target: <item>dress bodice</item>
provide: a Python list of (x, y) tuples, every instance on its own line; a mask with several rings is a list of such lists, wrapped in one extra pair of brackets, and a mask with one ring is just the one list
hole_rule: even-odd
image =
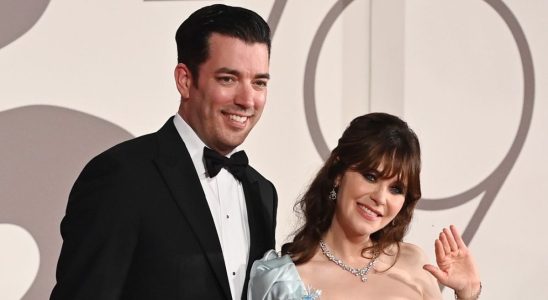
[(320, 291), (315, 290), (306, 287), (301, 279), (294, 263), (288, 255), (280, 256), (273, 250), (269, 250), (261, 259), (254, 262), (250, 272), (250, 279), (248, 289), (248, 300), (314, 300), (319, 299)]
[[(426, 255), (419, 247), (406, 243), (401, 243), (397, 263), (394, 263), (395, 255), (381, 255), (375, 264), (373, 272), (368, 273), (367, 290), (362, 292), (360, 297), (352, 297), (349, 299), (396, 299), (437, 300), (442, 299), (437, 280), (422, 267), (428, 262)], [(248, 293), (248, 300), (319, 300), (321, 291), (310, 288), (305, 284), (299, 274), (296, 266), (288, 255), (280, 256), (273, 250), (269, 250), (262, 258), (254, 263), (251, 269)], [(328, 296), (328, 287), (324, 286), (324, 297)]]

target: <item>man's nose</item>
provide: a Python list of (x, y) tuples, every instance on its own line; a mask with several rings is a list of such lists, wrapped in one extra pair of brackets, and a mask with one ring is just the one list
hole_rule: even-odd
[(245, 83), (247, 84), (242, 84), (238, 87), (238, 91), (235, 97), (234, 102), (241, 107), (246, 108), (252, 108), (254, 105), (254, 101), (255, 95), (256, 97), (255, 91), (250, 83)]

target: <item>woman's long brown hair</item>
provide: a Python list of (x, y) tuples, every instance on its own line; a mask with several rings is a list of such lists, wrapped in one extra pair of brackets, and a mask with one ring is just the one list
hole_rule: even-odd
[(402, 240), (410, 224), (415, 206), (421, 196), (420, 181), (420, 146), (417, 137), (404, 121), (394, 116), (384, 113), (371, 113), (355, 118), (349, 125), (339, 140), (338, 144), (316, 176), (302, 198), (296, 203), (294, 210), (303, 217), (304, 225), (296, 231), (293, 241), (282, 246), (282, 254), (289, 254), (297, 265), (308, 261), (315, 255), (320, 240), (330, 227), (335, 212), (336, 202), (329, 199), (329, 193), (335, 186), (336, 180), (348, 170), (352, 170), (365, 174), (372, 171), (377, 171), (382, 164), (380, 178), (390, 178), (397, 176), (405, 185), (405, 200), (403, 206), (391, 223), (371, 235), (372, 246), (363, 249), (362, 255), (386, 252), (389, 246), (397, 244), (396, 260), (399, 253), (399, 244)]

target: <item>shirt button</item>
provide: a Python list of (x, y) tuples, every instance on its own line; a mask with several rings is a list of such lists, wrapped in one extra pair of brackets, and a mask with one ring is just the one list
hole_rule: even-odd
[(226, 218), (229, 219), (229, 215), (226, 215)]
[(232, 276), (233, 274), (235, 277), (236, 273), (237, 272), (232, 272)]

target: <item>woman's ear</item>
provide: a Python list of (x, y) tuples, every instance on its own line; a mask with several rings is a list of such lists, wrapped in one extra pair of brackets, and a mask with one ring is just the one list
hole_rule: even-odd
[(335, 178), (334, 183), (334, 187), (337, 188), (339, 187), (341, 178), (342, 175), (339, 175)]

